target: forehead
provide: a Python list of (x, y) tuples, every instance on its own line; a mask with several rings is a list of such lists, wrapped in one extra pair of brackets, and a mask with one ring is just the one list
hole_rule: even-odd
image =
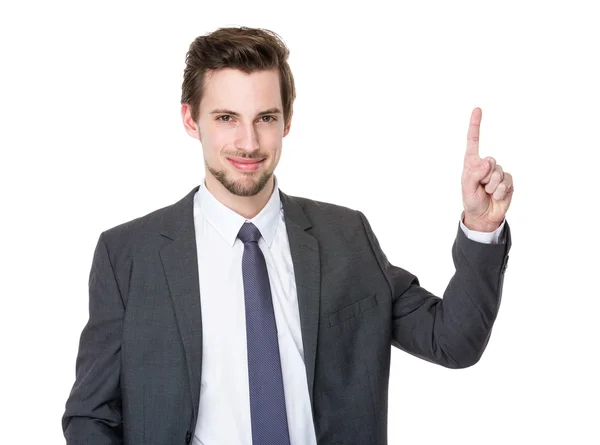
[(279, 73), (277, 69), (257, 71), (248, 74), (236, 69), (224, 68), (207, 72), (202, 99), (200, 105), (200, 110), (217, 107), (226, 107), (241, 112), (245, 111), (252, 113), (258, 108), (263, 109), (282, 106), (279, 78)]

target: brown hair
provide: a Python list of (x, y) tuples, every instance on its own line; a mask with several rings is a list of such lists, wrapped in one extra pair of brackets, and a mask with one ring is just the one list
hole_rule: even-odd
[(194, 121), (198, 120), (199, 107), (205, 82), (205, 73), (210, 70), (214, 70), (222, 68), (233, 68), (238, 69), (248, 74), (255, 71), (274, 69), (279, 70), (282, 103), (283, 107), (284, 123), (287, 124), (293, 109), (293, 102), (296, 96), (293, 76), (287, 61), (289, 54), (289, 50), (277, 34), (269, 30), (257, 28), (241, 27), (237, 28), (220, 28), (213, 32), (196, 38), (191, 44), (186, 56), (186, 64), (182, 86), (181, 104), (189, 104), (191, 108), (191, 115)]

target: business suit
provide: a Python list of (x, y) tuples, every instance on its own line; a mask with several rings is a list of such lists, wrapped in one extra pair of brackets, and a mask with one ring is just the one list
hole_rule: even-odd
[[(391, 344), (420, 357), (453, 368), (474, 365), (485, 349), (498, 309), (511, 240), (508, 224), (504, 228), (505, 244), (486, 245), (467, 239), (459, 228), (452, 252), (456, 269), (442, 301), (419, 286), (416, 276), (389, 264), (363, 214), (334, 205), (288, 196), (280, 191), (295, 273), (307, 379), (318, 444), (387, 444), (387, 394)], [(77, 364), (77, 378), (67, 404), (63, 424), (68, 443), (118, 443), (122, 434), (126, 443), (141, 444), (189, 443), (197, 420), (202, 366), (202, 325), (192, 204), (197, 186), (177, 203), (102, 233), (98, 241), (90, 274), (90, 319), (82, 334)]]

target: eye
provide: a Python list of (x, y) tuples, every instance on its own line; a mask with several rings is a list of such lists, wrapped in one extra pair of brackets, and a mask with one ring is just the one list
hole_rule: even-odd
[(261, 119), (268, 118), (270, 119), (267, 121), (262, 120), (264, 121), (262, 122), (272, 122), (276, 121), (276, 118), (274, 116), (268, 115), (264, 115), (266, 116), (262, 116)]
[[(222, 115), (217, 117), (217, 120), (220, 120), (224, 122), (231, 122), (231, 119), (229, 119), (233, 116), (227, 115)], [(229, 118), (227, 119), (221, 119), (223, 118)]]

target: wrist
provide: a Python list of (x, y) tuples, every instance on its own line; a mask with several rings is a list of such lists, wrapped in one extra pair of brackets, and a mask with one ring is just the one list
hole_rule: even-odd
[(489, 233), (493, 232), (500, 227), (499, 223), (488, 222), (470, 218), (465, 215), (463, 220), (463, 224), (470, 230), (480, 232), (485, 232)]

